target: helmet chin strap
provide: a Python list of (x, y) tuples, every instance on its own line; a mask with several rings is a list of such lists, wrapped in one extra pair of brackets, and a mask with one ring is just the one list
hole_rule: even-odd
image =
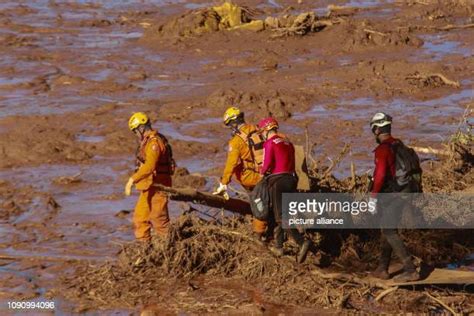
[(231, 129), (233, 134), (239, 133), (239, 127), (243, 125), (244, 124), (238, 124), (234, 121), (231, 121), (228, 125)]
[(265, 130), (264, 130), (262, 134), (262, 135), (264, 139), (264, 140), (268, 140), (270, 137), (271, 131)]
[(141, 139), (143, 139), (145, 131), (146, 131), (145, 125), (141, 125), (139, 126), (135, 129), (135, 131), (136, 135)]

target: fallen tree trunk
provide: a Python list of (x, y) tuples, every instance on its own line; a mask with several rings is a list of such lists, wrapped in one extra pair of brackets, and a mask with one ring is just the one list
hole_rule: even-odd
[(250, 205), (248, 201), (241, 199), (235, 198), (231, 198), (228, 200), (226, 200), (221, 196), (199, 191), (195, 189), (189, 188), (174, 188), (156, 184), (157, 185), (153, 185), (159, 190), (168, 194), (171, 200), (189, 202), (193, 202), (198, 204), (205, 205), (210, 207), (223, 209), (229, 211), (243, 215), (251, 215)]

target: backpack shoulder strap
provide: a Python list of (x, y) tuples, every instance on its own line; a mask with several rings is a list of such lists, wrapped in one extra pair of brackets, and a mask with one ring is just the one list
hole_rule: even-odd
[(251, 133), (248, 134), (242, 131), (239, 131), (234, 134), (238, 136), (246, 143), (248, 143), (248, 140), (251, 134)]

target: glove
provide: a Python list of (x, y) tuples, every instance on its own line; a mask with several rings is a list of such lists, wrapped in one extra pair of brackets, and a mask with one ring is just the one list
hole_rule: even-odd
[[(369, 203), (369, 212), (373, 215), (375, 215), (377, 212), (377, 200), (378, 202), (377, 198), (370, 197), (369, 200), (368, 205)], [(373, 209), (373, 211), (370, 211), (370, 209)]]
[(211, 194), (216, 195), (221, 195), (223, 196), (225, 200), (229, 200), (229, 196), (227, 192), (227, 185), (225, 185), (221, 183), (219, 183), (219, 187)]
[(126, 183), (124, 192), (126, 196), (130, 196), (131, 194), (132, 187), (134, 183), (133, 179), (131, 178), (130, 177), (127, 183)]

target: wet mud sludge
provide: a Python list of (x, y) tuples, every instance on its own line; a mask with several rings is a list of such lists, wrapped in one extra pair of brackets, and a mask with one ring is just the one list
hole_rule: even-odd
[[(252, 218), (245, 189), (233, 181), (228, 187), (229, 201), (211, 194), (219, 185), (227, 156), (231, 132), (222, 122), (223, 113), (232, 105), (245, 113), (245, 120), (253, 125), (269, 115), (278, 120), (281, 132), (304, 154), (309, 192), (367, 193), (374, 163), (375, 138), (368, 123), (377, 111), (393, 116), (393, 134), (417, 152), (421, 162), (424, 193), (474, 195), (473, 106), (474, 6), (471, 1), (344, 1), (236, 0), (232, 2), (195, 0), (171, 1), (50, 1), (0, 2), (0, 235), (0, 313), (116, 314), (234, 314), (433, 313), (474, 314), (474, 221), (469, 229), (405, 229), (400, 233), (422, 280), (400, 284), (372, 277), (380, 256), (380, 229), (334, 229), (306, 230), (303, 235), (312, 242), (305, 262), (298, 265), (299, 246), (289, 238), (280, 257), (252, 231)], [(153, 235), (148, 244), (134, 238), (135, 207), (138, 195), (134, 187), (131, 197), (124, 195), (124, 187), (134, 170), (138, 142), (126, 124), (134, 112), (146, 112), (155, 130), (167, 137), (176, 165), (168, 207), (171, 220), (167, 236)], [(404, 263), (394, 256), (388, 271), (391, 277), (401, 271)], [(29, 312), (25, 304), (38, 303)]]

